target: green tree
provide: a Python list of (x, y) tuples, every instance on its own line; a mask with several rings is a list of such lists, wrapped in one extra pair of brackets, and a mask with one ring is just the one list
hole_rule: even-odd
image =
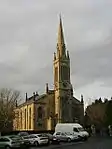
[(14, 112), (13, 111), (16, 106), (17, 106), (17, 102), (19, 103), (21, 100), (20, 93), (19, 91), (5, 88), (1, 89), (0, 90), (0, 131), (7, 131), (12, 129), (13, 120), (14, 116)]

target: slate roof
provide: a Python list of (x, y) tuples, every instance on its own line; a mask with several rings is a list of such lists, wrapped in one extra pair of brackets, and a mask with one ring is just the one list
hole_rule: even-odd
[[(27, 101), (26, 101), (18, 106), (18, 108), (22, 107), (23, 106), (28, 105), (32, 103), (42, 103), (41, 101), (39, 102), (39, 100), (43, 99), (52, 94), (54, 94), (54, 90), (49, 90), (48, 94), (43, 94), (41, 95), (35, 94), (35, 97), (34, 95), (28, 98)], [(43, 103), (43, 104), (44, 104), (45, 103)]]
[(81, 103), (77, 98), (73, 97), (74, 102), (77, 104), (81, 104)]

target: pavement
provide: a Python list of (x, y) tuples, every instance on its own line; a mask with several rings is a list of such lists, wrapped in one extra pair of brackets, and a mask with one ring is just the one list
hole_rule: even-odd
[(59, 149), (57, 148), (64, 149), (75, 149), (73, 148), (78, 149), (112, 149), (112, 138), (106, 137), (93, 137), (92, 139), (91, 137), (88, 141), (84, 142), (79, 142), (67, 143), (63, 143), (59, 145), (52, 145), (45, 147), (47, 146), (37, 147), (33, 147), (30, 149), (38, 149), (36, 148), (41, 149)]

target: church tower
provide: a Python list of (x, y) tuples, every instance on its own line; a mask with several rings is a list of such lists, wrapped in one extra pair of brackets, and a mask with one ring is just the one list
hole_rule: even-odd
[(66, 49), (64, 38), (63, 28), (62, 23), (61, 17), (60, 15), (60, 19), (58, 31), (57, 49), (57, 51), (58, 52), (54, 53), (54, 81), (55, 99), (55, 113), (57, 120), (58, 123), (63, 122), (71, 121), (72, 117), (71, 108), (72, 110), (70, 102), (72, 98), (70, 97), (73, 96), (73, 92), (71, 83), (70, 78), (70, 60), (69, 53)]

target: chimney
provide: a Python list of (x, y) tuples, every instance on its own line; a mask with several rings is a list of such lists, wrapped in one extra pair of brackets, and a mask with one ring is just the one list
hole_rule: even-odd
[(25, 97), (26, 101), (26, 103), (28, 99), (27, 94), (26, 92)]
[(49, 90), (48, 83), (46, 83), (46, 94), (48, 94)]
[(33, 92), (33, 100), (35, 100), (35, 92)]
[(38, 92), (36, 90), (36, 96), (39, 96)]

